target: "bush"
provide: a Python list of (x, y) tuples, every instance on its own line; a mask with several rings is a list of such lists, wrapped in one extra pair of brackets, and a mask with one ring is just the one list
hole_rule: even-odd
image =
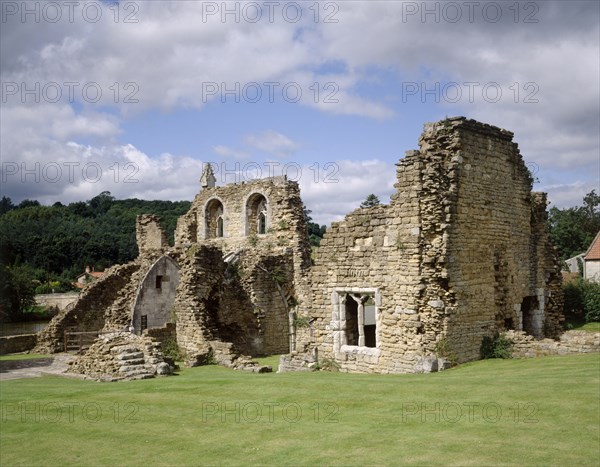
[(497, 334), (492, 337), (486, 336), (483, 338), (480, 351), (482, 359), (499, 358), (504, 359), (508, 359), (512, 358), (512, 351), (513, 341), (509, 339), (503, 334)]
[(37, 294), (42, 294), (61, 293), (68, 292), (74, 290), (74, 287), (69, 282), (63, 281), (50, 281), (52, 282), (42, 284), (36, 287), (35, 292)]
[(175, 338), (169, 338), (162, 343), (162, 351), (164, 356), (172, 359), (175, 361), (183, 361), (184, 357), (179, 347)]
[(332, 359), (322, 359), (318, 365), (315, 368), (322, 371), (339, 372), (341, 366), (339, 363)]
[(600, 284), (591, 282), (589, 282), (584, 292), (584, 308), (585, 312), (586, 322), (596, 322), (600, 321)]
[(572, 317), (585, 316), (586, 322), (595, 322), (600, 321), (600, 284), (580, 278), (568, 283), (563, 286), (564, 294), (564, 312), (567, 317), (572, 316)]

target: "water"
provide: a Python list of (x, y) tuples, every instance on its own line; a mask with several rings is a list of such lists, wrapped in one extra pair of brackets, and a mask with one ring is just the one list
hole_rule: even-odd
[(48, 325), (49, 321), (34, 321), (32, 322), (6, 323), (0, 324), (0, 336), (5, 336), (23, 334), (29, 334), (36, 333), (44, 329)]

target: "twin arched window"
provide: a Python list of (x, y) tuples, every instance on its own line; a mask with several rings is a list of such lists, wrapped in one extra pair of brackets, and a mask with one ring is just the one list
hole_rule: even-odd
[[(261, 235), (267, 233), (268, 223), (268, 206), (266, 197), (259, 193), (253, 193), (247, 200), (245, 208), (245, 235), (257, 234)], [(218, 198), (213, 198), (207, 204), (205, 210), (205, 238), (207, 239), (224, 237), (225, 228), (224, 223), (224, 210), (222, 202)]]

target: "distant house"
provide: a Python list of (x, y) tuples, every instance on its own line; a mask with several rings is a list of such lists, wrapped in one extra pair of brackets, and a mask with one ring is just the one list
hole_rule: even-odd
[(580, 254), (566, 260), (565, 261), (568, 268), (568, 272), (574, 273), (578, 273), (583, 275), (584, 262), (585, 252)]
[(88, 266), (86, 266), (85, 272), (78, 276), (76, 282), (73, 283), (74, 286), (80, 289), (84, 288), (88, 284), (103, 276), (104, 272), (96, 272)]
[(593, 281), (600, 283), (600, 233), (599, 231), (594, 240), (585, 254), (584, 261), (584, 278)]

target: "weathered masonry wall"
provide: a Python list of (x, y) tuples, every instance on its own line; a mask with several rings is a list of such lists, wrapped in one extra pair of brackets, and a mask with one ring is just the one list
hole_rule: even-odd
[(189, 212), (179, 219), (175, 237), (176, 247), (196, 256), (198, 245), (217, 249), (222, 257), (213, 259), (212, 271), (201, 272), (209, 266), (200, 258), (195, 266), (186, 267), (186, 272), (193, 283), (203, 280), (197, 274), (203, 274), (218, 278), (219, 290), (207, 291), (201, 298), (197, 295), (190, 305), (183, 289), (178, 292), (178, 308), (189, 309), (200, 306), (210, 310), (210, 319), (204, 322), (201, 316), (184, 318), (188, 324), (178, 324), (178, 340), (189, 352), (201, 354), (207, 350), (206, 342), (219, 341), (232, 343), (234, 351), (254, 355), (289, 352), (290, 346), (290, 322), (300, 295), (308, 296), (308, 273), (310, 266), (310, 252), (304, 216), (304, 208), (297, 183), (289, 181), (283, 176), (217, 187), (210, 183), (210, 175), (206, 170), (202, 177), (203, 189), (196, 197)]
[(46, 328), (39, 333), (36, 347), (33, 352), (40, 353), (53, 353), (63, 350), (64, 334), (69, 327), (81, 332), (102, 330), (110, 313), (111, 308), (117, 305), (122, 298), (120, 295), (130, 283), (133, 274), (140, 268), (140, 264), (135, 262), (124, 265), (115, 266), (106, 271), (103, 277), (88, 285), (80, 294), (78, 300), (54, 317)]
[[(536, 337), (555, 336), (560, 328), (561, 303), (555, 300), (560, 294), (560, 276), (555, 253), (549, 245), (545, 222), (545, 198), (531, 192), (532, 180), (510, 132), (472, 121), (454, 120), (449, 125), (444, 123), (427, 127), (421, 139), (421, 148), (428, 148), (428, 153), (440, 158), (441, 173), (447, 181), (440, 186), (440, 193), (432, 205), (446, 206), (429, 221), (432, 245), (438, 238), (445, 248), (438, 258), (439, 267), (428, 275), (437, 283), (427, 288), (429, 295), (427, 302), (439, 300), (438, 317), (444, 324), (446, 351), (460, 361), (479, 359), (482, 336), (509, 329), (524, 330)], [(438, 288), (439, 295), (431, 290)]]
[[(107, 270), (103, 276), (87, 286), (79, 295), (77, 301), (68, 306), (52, 319), (47, 328), (39, 334), (35, 351), (42, 353), (63, 351), (64, 333), (72, 329), (79, 332), (94, 331), (121, 331), (130, 327), (136, 299), (141, 299), (140, 286), (144, 278), (148, 277), (149, 270), (155, 265), (160, 268), (162, 263), (157, 261), (165, 252), (164, 243), (166, 237), (156, 216), (138, 216), (136, 230), (139, 245), (140, 255), (136, 260), (127, 264), (114, 266)], [(146, 307), (151, 315), (157, 310), (171, 308), (165, 303), (142, 300), (138, 305), (138, 311)], [(176, 262), (169, 257), (170, 268)]]
[(137, 217), (136, 221), (136, 238), (140, 257), (154, 254), (159, 251), (162, 251), (169, 246), (166, 233), (160, 225), (160, 220), (157, 216), (151, 215), (142, 215)]
[[(258, 246), (273, 250), (280, 250), (288, 247), (294, 249), (295, 254), (307, 256), (307, 251), (299, 251), (299, 247), (304, 247), (309, 243), (304, 232), (305, 222), (298, 184), (283, 177), (275, 177), (266, 179), (217, 187), (205, 187), (196, 197), (189, 212), (179, 219), (175, 235), (175, 246), (183, 246), (195, 243), (210, 243), (227, 252)], [(305, 266), (310, 264), (309, 255), (304, 260)]]
[(418, 151), (409, 151), (397, 165), (397, 191), (389, 205), (357, 210), (338, 223), (334, 223), (323, 240), (311, 274), (312, 304), (304, 313), (313, 320), (309, 330), (297, 333), (295, 346), (299, 354), (314, 354), (316, 349), (320, 358), (334, 358), (344, 371), (371, 372), (401, 372), (426, 371), (449, 360), (459, 362), (478, 359), (482, 337), (507, 329), (523, 329), (536, 337), (555, 336), (561, 329), (561, 307), (560, 278), (556, 256), (545, 229), (545, 197), (531, 192), (531, 179), (510, 132), (462, 118), (454, 118), (425, 126)]
[(23, 352), (29, 351), (35, 347), (37, 340), (37, 334), (25, 334), (21, 335), (9, 336), (4, 336), (0, 337), (0, 355)]
[(176, 290), (179, 280), (179, 267), (173, 259), (167, 256), (162, 256), (151, 266), (139, 287), (134, 302), (132, 319), (131, 322), (137, 335), (146, 329), (161, 327), (175, 320), (173, 305), (175, 300)]
[(512, 356), (516, 358), (521, 358), (536, 357), (550, 355), (563, 355), (577, 353), (591, 353), (600, 352), (600, 332), (579, 331), (571, 330), (562, 334), (558, 340), (552, 339), (544, 339), (538, 340), (522, 331), (508, 331), (505, 336), (513, 342), (512, 351)]

